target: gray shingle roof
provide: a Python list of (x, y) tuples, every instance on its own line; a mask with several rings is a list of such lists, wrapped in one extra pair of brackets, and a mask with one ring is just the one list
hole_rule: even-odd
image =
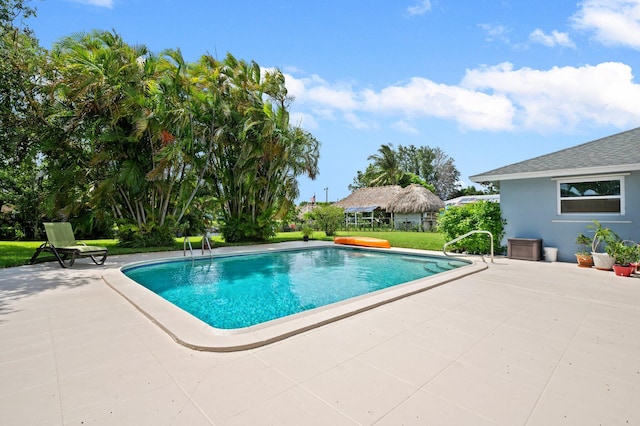
[(589, 173), (618, 172), (636, 170), (640, 170), (640, 127), (634, 129), (558, 151), (509, 165), (470, 177), (473, 182), (480, 182), (550, 176), (565, 176)]

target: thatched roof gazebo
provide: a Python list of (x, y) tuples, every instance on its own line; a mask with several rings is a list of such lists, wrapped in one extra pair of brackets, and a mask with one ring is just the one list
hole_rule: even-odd
[(423, 186), (417, 184), (413, 184), (404, 188), (399, 192), (394, 200), (387, 206), (387, 210), (393, 214), (394, 228), (408, 230), (428, 230), (434, 227), (437, 221), (439, 211), (445, 207), (445, 202)]
[(445, 203), (437, 196), (423, 186), (416, 184), (412, 184), (400, 190), (392, 202), (386, 207), (389, 212), (402, 214), (413, 213), (438, 212), (445, 207)]
[(335, 206), (343, 208), (347, 213), (352, 212), (369, 212), (378, 209), (386, 211), (390, 203), (393, 202), (397, 194), (401, 192), (402, 188), (396, 184), (391, 186), (369, 187), (361, 188), (334, 204)]
[(333, 205), (343, 208), (345, 212), (347, 225), (368, 225), (372, 227), (376, 224), (393, 224), (393, 228), (408, 229), (430, 229), (435, 223), (438, 212), (446, 206), (443, 201), (423, 186), (416, 184), (403, 188), (397, 185), (361, 188), (355, 191), (350, 195)]
[(341, 207), (345, 212), (345, 221), (347, 226), (365, 227), (388, 226), (391, 221), (391, 215), (387, 210), (388, 206), (402, 189), (399, 185), (393, 185), (392, 186), (370, 187), (360, 188), (345, 198), (335, 203), (334, 206)]

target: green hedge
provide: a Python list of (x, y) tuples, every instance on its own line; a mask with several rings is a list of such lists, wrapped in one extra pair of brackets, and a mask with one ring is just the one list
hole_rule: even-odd
[[(496, 247), (493, 248), (495, 252), (503, 251), (498, 245), (504, 236), (505, 232), (504, 228), (506, 224), (506, 220), (501, 217), (500, 203), (487, 201), (480, 201), (461, 206), (453, 206), (446, 209), (440, 216), (438, 220), (438, 230), (445, 235), (445, 240), (450, 241), (471, 231), (476, 230), (484, 230), (492, 233)], [(486, 254), (490, 253), (490, 240), (486, 234), (474, 234), (450, 246), (450, 247), (460, 251), (472, 254)]]

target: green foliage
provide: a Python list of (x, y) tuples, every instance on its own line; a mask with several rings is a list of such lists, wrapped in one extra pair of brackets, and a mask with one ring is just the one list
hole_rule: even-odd
[[(491, 232), (494, 239), (494, 243), (498, 244), (504, 236), (504, 228), (506, 221), (501, 216), (500, 204), (486, 201), (480, 201), (466, 205), (450, 207), (443, 212), (438, 219), (438, 230), (445, 235), (446, 240), (450, 241), (473, 230), (483, 230)], [(472, 254), (486, 254), (490, 252), (490, 240), (486, 234), (474, 234), (460, 241), (454, 245), (456, 249)]]
[(576, 238), (575, 242), (579, 247), (578, 251), (575, 253), (584, 255), (589, 254), (589, 250), (588, 250), (591, 246), (592, 242), (592, 239), (585, 235), (581, 233)]
[(588, 229), (592, 229), (594, 232), (594, 236), (592, 240), (592, 252), (598, 252), (599, 248), (604, 244), (607, 246), (615, 243), (620, 241), (620, 238), (614, 231), (607, 227), (602, 226), (600, 222), (594, 219), (590, 225), (586, 225)]
[(118, 246), (130, 248), (155, 247), (170, 247), (175, 245), (175, 231), (168, 225), (160, 226), (152, 223), (139, 226), (132, 224), (123, 224), (118, 227)]
[(310, 225), (306, 224), (304, 224), (301, 228), (301, 232), (303, 236), (308, 238), (312, 236), (313, 234), (313, 229)]
[(349, 189), (353, 191), (360, 188), (389, 185), (398, 185), (405, 187), (413, 183), (422, 185), (444, 200), (449, 199), (458, 187), (459, 173), (452, 158), (448, 157), (440, 148), (418, 147), (411, 145), (407, 147), (399, 145), (397, 150), (390, 144), (383, 144), (379, 149), (377, 154), (369, 156), (368, 160), (373, 161), (367, 167), (365, 172), (358, 171)]
[(248, 214), (244, 214), (239, 217), (229, 216), (221, 221), (220, 231), (225, 241), (230, 243), (247, 242), (262, 242), (266, 241), (275, 234), (276, 221), (267, 219), (254, 221), (250, 218)]
[(278, 70), (264, 70), (256, 63), (239, 60), (229, 54), (221, 61), (204, 54), (196, 63), (186, 63), (179, 50), (168, 50), (155, 56), (144, 46), (128, 45), (116, 32), (98, 31), (65, 38), (56, 44), (51, 56), (57, 72), (51, 78), (50, 89), (56, 102), (50, 121), (59, 131), (45, 150), (54, 187), (53, 210), (73, 211), (84, 205), (113, 213), (115, 218), (135, 225), (141, 229), (152, 222), (162, 226), (171, 221), (181, 226), (188, 221), (190, 230), (201, 228), (205, 213), (212, 214), (215, 210), (193, 212), (215, 203), (227, 238), (233, 241), (261, 241), (273, 234), (273, 219), (285, 217), (298, 193), (297, 176), (316, 177), (320, 143), (309, 133), (289, 124), (288, 99), (283, 73)]
[(624, 266), (627, 266), (633, 263), (637, 263), (640, 258), (640, 246), (632, 241), (626, 241), (619, 240), (615, 241), (611, 241), (606, 247), (606, 253), (613, 258), (616, 264)]
[(310, 217), (315, 221), (317, 227), (325, 232), (327, 236), (333, 236), (338, 228), (340, 227), (344, 220), (344, 210), (339, 207), (328, 205), (319, 205), (310, 213)]

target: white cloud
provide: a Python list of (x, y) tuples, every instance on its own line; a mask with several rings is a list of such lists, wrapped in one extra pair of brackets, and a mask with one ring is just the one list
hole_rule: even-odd
[(294, 126), (303, 128), (310, 131), (319, 128), (318, 122), (315, 119), (313, 115), (307, 113), (301, 112), (291, 112), (289, 120), (290, 124)]
[(331, 84), (316, 76), (305, 78), (286, 77), (287, 89), (297, 98), (291, 108), (302, 118), (304, 126), (322, 126), (324, 121), (343, 122), (351, 128), (375, 130), (387, 119), (392, 121), (391, 126), (403, 132), (416, 132), (419, 121), (434, 118), (456, 122), (463, 129), (490, 131), (534, 130), (543, 133), (556, 130), (569, 131), (581, 125), (591, 126), (595, 124), (626, 127), (640, 123), (640, 85), (635, 83), (631, 67), (622, 63), (611, 62), (579, 67), (555, 67), (548, 70), (537, 70), (529, 68), (515, 69), (508, 63), (468, 70), (459, 85), (442, 84), (419, 76), (381, 89), (356, 89), (349, 85)]
[(590, 125), (594, 123), (623, 127), (638, 123), (640, 119), (640, 85), (633, 82), (632, 70), (627, 64), (612, 62), (594, 66), (572, 67), (554, 67), (549, 70), (537, 70), (526, 68), (514, 70), (511, 64), (505, 63), (492, 67), (486, 67), (474, 70), (468, 70), (461, 86), (473, 91), (480, 90), (508, 98), (517, 109), (516, 126), (543, 132), (548, 130), (569, 129), (582, 124)]
[(572, 18), (574, 28), (589, 31), (593, 31), (595, 39), (606, 45), (620, 45), (630, 47), (634, 49), (640, 49), (640, 0), (584, 0), (580, 5), (580, 9)]
[(114, 0), (72, 0), (78, 3), (94, 6), (107, 8), (111, 9), (114, 5)]
[(363, 91), (364, 102), (362, 106), (363, 110), (383, 114), (398, 114), (409, 117), (433, 117), (456, 120), (464, 127), (473, 129), (502, 130), (510, 128), (513, 112), (510, 102), (501, 95), (493, 96), (484, 93), (471, 91), (460, 87), (441, 84), (419, 77), (414, 77), (406, 84), (387, 87), (377, 93), (371, 90)]
[(429, 11), (431, 8), (430, 0), (419, 0), (418, 3), (413, 6), (411, 6), (406, 9), (408, 14), (411, 16), (420, 15), (422, 15)]
[(567, 33), (561, 32), (554, 30), (550, 34), (546, 34), (540, 29), (535, 29), (529, 36), (529, 40), (533, 42), (542, 44), (549, 47), (561, 46), (564, 47), (573, 47), (574, 49), (575, 45), (572, 41)]
[(417, 128), (413, 125), (407, 121), (403, 120), (399, 120), (391, 124), (391, 127), (403, 133), (415, 134), (419, 134), (419, 132)]
[(478, 26), (486, 32), (485, 41), (489, 42), (500, 41), (506, 44), (510, 44), (509, 33), (512, 31), (509, 27), (501, 25), (487, 24), (479, 24)]

